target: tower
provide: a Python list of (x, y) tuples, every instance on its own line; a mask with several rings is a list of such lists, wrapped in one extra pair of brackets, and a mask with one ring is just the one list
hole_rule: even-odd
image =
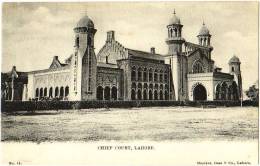
[(168, 33), (168, 39), (167, 37), (166, 42), (168, 45), (168, 54), (174, 54), (181, 53), (182, 51), (182, 45), (185, 41), (182, 37), (182, 29), (183, 25), (181, 24), (180, 19), (176, 16), (175, 9), (173, 14), (173, 16), (170, 20), (170, 22), (168, 26), (167, 25)]
[(233, 75), (234, 76), (234, 80), (236, 83), (238, 87), (238, 95), (241, 99), (242, 95), (242, 80), (240, 66), (241, 63), (238, 57), (234, 55), (229, 61), (229, 73)]
[(72, 98), (75, 100), (94, 100), (96, 97), (96, 78), (97, 62), (94, 50), (94, 36), (96, 32), (93, 21), (87, 16), (85, 16), (79, 20), (75, 28), (74, 27), (75, 39), (75, 46), (74, 44), (75, 51), (72, 62), (72, 76), (73, 74), (72, 83), (73, 91)]
[(173, 16), (170, 20), (169, 25), (167, 25), (168, 32), (168, 36), (166, 40), (166, 42), (168, 46), (168, 55), (169, 63), (171, 67), (171, 84), (173, 85), (169, 85), (172, 87), (171, 98), (174, 100), (185, 100), (187, 97), (187, 91), (186, 93), (187, 87), (187, 58), (182, 52), (182, 47), (185, 40), (182, 36), (182, 30), (183, 24), (182, 26), (180, 19), (176, 16), (175, 9), (173, 15)]
[(199, 43), (199, 45), (203, 46), (208, 47), (210, 46), (210, 42), (211, 36), (209, 31), (207, 27), (206, 28), (204, 21), (203, 24), (200, 30), (198, 35), (197, 36)]

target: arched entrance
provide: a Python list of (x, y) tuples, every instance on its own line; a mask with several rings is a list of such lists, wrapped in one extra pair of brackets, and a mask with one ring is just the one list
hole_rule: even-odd
[(103, 100), (103, 87), (102, 86), (98, 86), (97, 89), (96, 96), (97, 94), (97, 100)]
[(110, 100), (110, 87), (105, 87), (104, 94), (105, 101), (106, 100)]
[(138, 100), (142, 100), (142, 93), (140, 89), (139, 89), (137, 94)]
[(116, 87), (112, 87), (112, 98), (113, 100), (117, 100), (117, 88)]
[(200, 84), (199, 84), (194, 88), (193, 93), (193, 99), (194, 101), (203, 100), (207, 100), (207, 94), (206, 90), (204, 86)]
[(148, 91), (144, 90), (143, 95), (143, 99), (146, 100), (147, 100), (147, 92)]
[(136, 90), (132, 89), (131, 94), (131, 100), (135, 100), (135, 91)]
[(153, 100), (153, 95), (152, 90), (149, 90), (149, 100)]

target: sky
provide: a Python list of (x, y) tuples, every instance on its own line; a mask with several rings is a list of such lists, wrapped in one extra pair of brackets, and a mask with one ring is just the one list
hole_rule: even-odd
[(216, 66), (221, 67), (223, 72), (228, 72), (228, 61), (234, 55), (238, 56), (241, 62), (243, 89), (246, 89), (258, 80), (258, 2), (101, 2), (67, 3), (41, 3), (4, 3), (2, 7), (2, 72), (7, 72), (15, 65), (18, 71), (29, 71), (49, 68), (52, 61), (53, 56), (57, 55), (62, 62), (74, 52), (74, 34), (73, 29), (79, 19), (87, 14), (93, 21), (97, 30), (95, 37), (95, 52), (97, 53), (105, 43), (107, 31), (114, 30), (116, 40), (120, 42), (124, 47), (145, 51), (149, 51), (151, 47), (156, 47), (156, 53), (163, 54), (167, 54), (168, 48), (165, 40), (167, 37), (167, 26), (175, 8), (175, 10), (183, 25), (182, 35), (186, 41), (191, 42), (198, 43), (197, 38), (198, 33), (204, 21), (212, 36), (211, 40), (211, 44), (214, 48), (212, 56)]

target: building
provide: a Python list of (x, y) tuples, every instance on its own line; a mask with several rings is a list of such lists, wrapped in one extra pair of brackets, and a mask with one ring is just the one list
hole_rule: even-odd
[(1, 73), (1, 99), (4, 100), (11, 100), (9, 101), (18, 100), (27, 100), (27, 90), (28, 78), (28, 74), (25, 72), (23, 72), (17, 71), (15, 66), (13, 66), (12, 70), (9, 72), (5, 73)]
[(167, 28), (168, 37), (165, 41), (169, 48), (167, 56), (156, 53), (154, 46), (149, 52), (136, 50), (124, 47), (121, 43), (116, 40), (114, 31), (107, 32), (107, 38), (104, 45), (96, 56), (94, 49), (94, 38), (97, 31), (92, 20), (87, 15), (79, 20), (74, 29), (75, 38), (74, 53), (62, 64), (56, 55), (48, 69), (28, 72), (28, 82), (23, 82), (26, 88), (24, 101), (34, 98), (58, 98), (62, 100), (167, 100), (239, 100), (241, 95), (242, 87), (240, 64), (238, 57), (233, 56), (228, 63), (230, 68), (229, 74), (221, 72), (221, 68), (216, 67), (211, 56), (213, 49), (210, 42), (211, 38), (210, 32), (204, 23), (197, 36), (198, 40), (198, 44), (187, 42), (182, 36), (182, 25), (180, 20), (174, 13)]

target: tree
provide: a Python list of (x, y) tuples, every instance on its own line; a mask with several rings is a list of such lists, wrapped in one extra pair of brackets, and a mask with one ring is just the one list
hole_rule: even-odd
[(249, 86), (249, 90), (246, 91), (246, 95), (253, 101), (258, 101), (259, 94), (259, 90), (258, 86), (254, 85), (253, 84), (250, 88)]

